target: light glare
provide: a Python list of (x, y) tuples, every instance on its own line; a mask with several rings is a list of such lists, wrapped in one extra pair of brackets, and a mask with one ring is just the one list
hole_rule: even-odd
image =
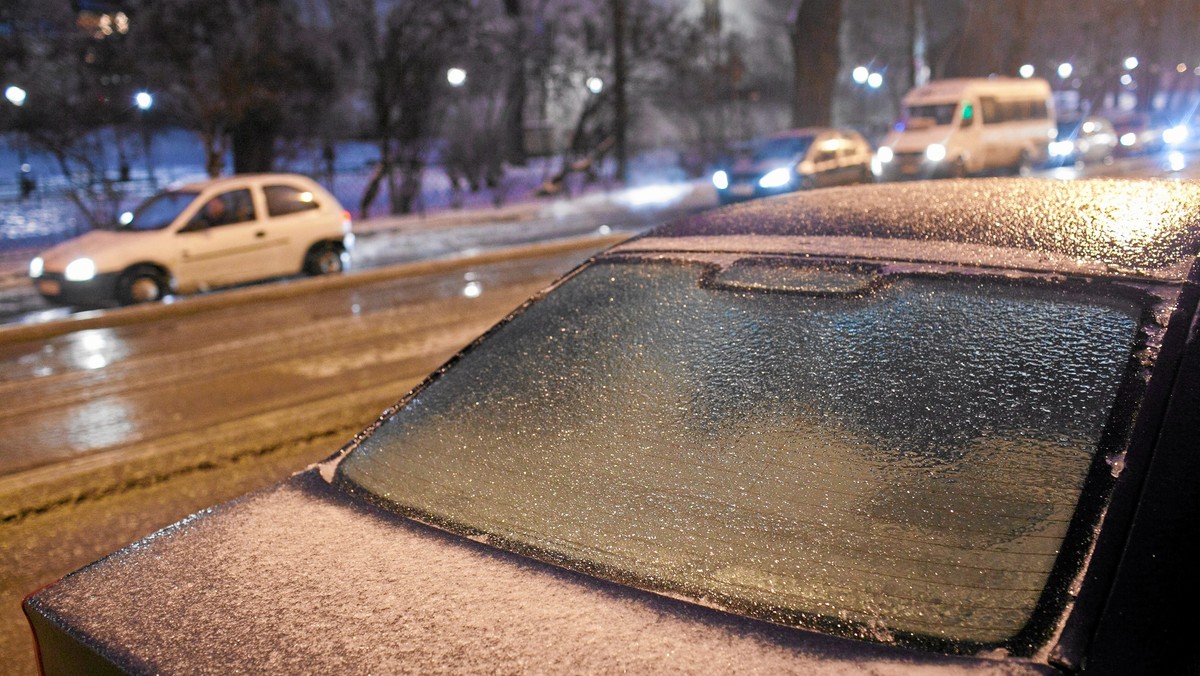
[(5, 88), (5, 96), (8, 101), (14, 105), (20, 107), (25, 103), (27, 96), (26, 91), (16, 85)]
[(65, 267), (64, 274), (65, 278), (69, 281), (87, 281), (94, 278), (96, 270), (95, 264), (90, 258), (79, 258), (74, 260)]
[(723, 190), (729, 188), (729, 178), (727, 172), (723, 170), (717, 170), (712, 176), (713, 185), (719, 190)]

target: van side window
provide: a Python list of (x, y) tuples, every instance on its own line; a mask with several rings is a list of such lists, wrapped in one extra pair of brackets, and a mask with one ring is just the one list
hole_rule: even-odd
[(276, 185), (263, 187), (269, 216), (274, 217), (305, 211), (318, 209), (319, 205), (313, 193), (289, 186)]
[(984, 124), (992, 124), (999, 121), (997, 107), (997, 103), (994, 97), (984, 96), (980, 98), (980, 111)]

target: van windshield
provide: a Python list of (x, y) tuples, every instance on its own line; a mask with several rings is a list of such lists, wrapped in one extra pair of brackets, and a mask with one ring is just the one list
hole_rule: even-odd
[(933, 126), (943, 126), (953, 124), (957, 103), (947, 103), (913, 106), (905, 107), (903, 115), (904, 127), (912, 129)]
[(172, 223), (179, 215), (185, 209), (194, 201), (199, 193), (192, 191), (169, 191), (155, 195), (131, 212), (124, 213), (118, 221), (118, 230), (129, 231), (146, 231), (163, 229)]
[(1005, 643), (1029, 624), (1058, 559), (1107, 425), (1122, 425), (1112, 408), (1138, 335), (1141, 301), (1109, 298), (1091, 287), (1069, 290), (1006, 281), (883, 274), (839, 264), (802, 264), (775, 259), (743, 259), (723, 270), (699, 263), (644, 261), (601, 262), (583, 270), (467, 352), (358, 445), (340, 465), (338, 475), (408, 515), (620, 582), (663, 590), (786, 624), (861, 626), (961, 642)]

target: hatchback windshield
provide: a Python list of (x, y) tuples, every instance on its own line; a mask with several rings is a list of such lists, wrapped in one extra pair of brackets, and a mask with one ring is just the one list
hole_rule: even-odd
[(1030, 283), (950, 276), (883, 274), (876, 270), (771, 260), (651, 262), (631, 257), (593, 264), (498, 329), (402, 407), (340, 464), (341, 476), (413, 516), (463, 532), (489, 534), (504, 545), (628, 584), (661, 590), (778, 622), (824, 627), (869, 627), (876, 638), (895, 632), (959, 642), (1004, 643), (1023, 631), (1042, 595), (1078, 504), (1138, 333), (1140, 303)]
[(170, 191), (157, 194), (142, 204), (133, 212), (127, 212), (121, 218), (118, 225), (118, 229), (137, 231), (159, 230), (171, 224), (185, 208), (193, 202), (198, 193), (186, 191)]
[(801, 137), (794, 137), (773, 139), (764, 144), (755, 154), (754, 159), (757, 162), (781, 160), (791, 160), (807, 152), (814, 139), (810, 135)]

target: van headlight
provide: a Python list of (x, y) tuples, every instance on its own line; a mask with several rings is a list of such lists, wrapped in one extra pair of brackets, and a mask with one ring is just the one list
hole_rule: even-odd
[(1074, 150), (1074, 145), (1072, 141), (1066, 140), (1061, 141), (1056, 141), (1049, 144), (1049, 153), (1055, 157), (1066, 157), (1071, 155)]
[(29, 276), (33, 278), (40, 277), (44, 271), (44, 261), (42, 257), (39, 256), (32, 259), (29, 264)]
[(890, 163), (894, 158), (894, 152), (891, 147), (884, 146), (877, 149), (876, 157), (880, 163)]
[(791, 169), (788, 167), (780, 167), (769, 172), (762, 177), (759, 182), (759, 186), (763, 188), (774, 188), (787, 185), (791, 180)]
[(64, 271), (64, 276), (67, 281), (87, 281), (95, 277), (96, 269), (95, 262), (88, 258), (79, 258), (70, 262), (66, 267)]
[(715, 188), (719, 190), (726, 190), (729, 186), (729, 177), (726, 171), (722, 170), (718, 170), (712, 174), (712, 182)]
[(932, 162), (939, 162), (946, 158), (946, 149), (944, 145), (940, 144), (931, 144), (926, 148), (925, 155), (926, 159)]

